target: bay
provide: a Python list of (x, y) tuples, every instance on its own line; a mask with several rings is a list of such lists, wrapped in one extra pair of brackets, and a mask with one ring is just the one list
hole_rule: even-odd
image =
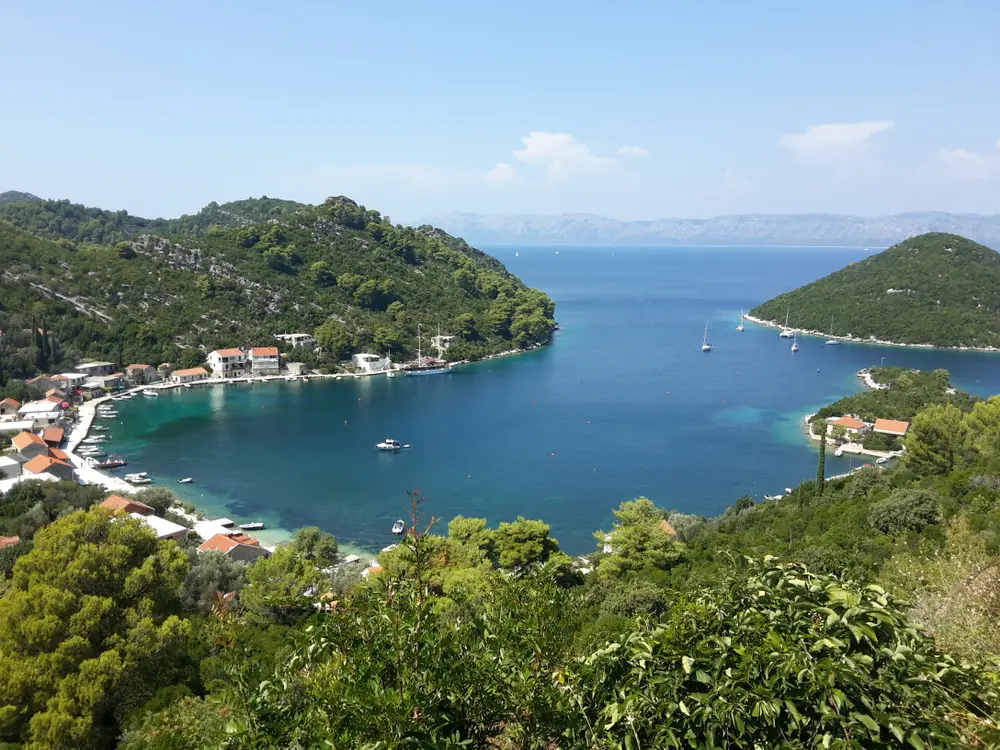
[[(798, 354), (774, 330), (750, 325), (737, 333), (739, 312), (873, 253), (860, 248), (641, 248), (501, 247), (487, 249), (530, 285), (546, 290), (556, 302), (560, 328), (551, 347), (513, 357), (467, 366), (439, 376), (217, 386), (177, 390), (120, 404), (121, 423), (112, 427), (112, 449), (129, 457), (129, 471), (146, 471), (206, 511), (268, 523), (263, 538), (271, 541), (303, 525), (318, 525), (336, 535), (347, 549), (375, 550), (392, 541), (389, 527), (409, 510), (405, 489), (420, 488), (427, 498), (423, 510), (446, 521), (456, 515), (484, 516), (494, 523), (522, 516), (546, 520), (566, 551), (576, 554), (593, 549), (593, 531), (610, 526), (612, 509), (621, 501), (645, 494), (661, 506), (704, 515), (718, 514), (744, 493), (760, 499), (815, 475), (817, 451), (803, 439), (801, 420), (807, 412), (860, 388), (856, 370), (881, 363), (926, 369), (947, 368), (958, 386), (982, 396), (1000, 392), (1000, 359), (990, 354), (845, 344), (824, 347), (822, 339), (802, 338)], [(413, 447), (392, 455), (376, 452), (374, 444), (389, 435)], [(840, 473), (858, 462), (828, 456), (827, 473)], [(706, 322), (714, 351), (699, 351)], [(195, 477), (195, 485), (175, 484), (184, 476)]]

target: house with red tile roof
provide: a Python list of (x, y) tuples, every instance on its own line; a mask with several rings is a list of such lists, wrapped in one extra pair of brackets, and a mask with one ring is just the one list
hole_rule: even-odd
[(22, 431), (14, 436), (11, 440), (12, 445), (17, 452), (29, 458), (48, 454), (48, 447), (44, 440), (38, 435), (30, 432)]
[(910, 422), (878, 418), (875, 422), (874, 427), (874, 432), (880, 433), (892, 436), (904, 437), (907, 434)]
[(858, 435), (862, 434), (868, 431), (871, 426), (854, 417), (850, 416), (842, 416), (827, 420), (827, 433), (832, 434), (837, 427), (842, 428), (847, 434)]
[(659, 526), (662, 531), (669, 536), (672, 537), (676, 536), (676, 532), (670, 523), (665, 519), (660, 521)]
[(225, 378), (242, 377), (247, 374), (248, 363), (246, 354), (238, 348), (228, 348), (211, 351), (206, 358), (215, 376)]
[(194, 368), (181, 369), (173, 371), (170, 377), (171, 381), (177, 383), (189, 383), (207, 379), (210, 373), (202, 367), (196, 367)]
[(0, 417), (12, 417), (16, 415), (21, 406), (21, 402), (9, 397), (0, 400)]
[(50, 426), (42, 430), (41, 438), (49, 447), (56, 448), (62, 443), (65, 437), (65, 433), (63, 428)]
[(53, 458), (69, 463), (71, 463), (70, 455), (64, 451), (58, 448), (50, 447), (48, 450), (48, 455)]
[(153, 508), (139, 501), (114, 494), (107, 497), (104, 501), (99, 504), (99, 507), (107, 509), (115, 513), (120, 513), (131, 514), (136, 513), (140, 515), (150, 515), (154, 513)]
[(74, 478), (72, 465), (68, 462), (45, 455), (37, 455), (22, 466), (22, 471), (23, 475), (35, 475), (48, 474), (62, 480), (72, 481)]
[(279, 352), (277, 347), (254, 347), (249, 350), (249, 362), (253, 375), (275, 375), (279, 374), (280, 368)]
[(219, 552), (236, 561), (249, 563), (269, 554), (267, 550), (260, 546), (258, 541), (254, 539), (252, 544), (239, 541), (240, 537), (250, 539), (244, 535), (234, 535), (216, 534), (198, 546), (199, 552)]
[(20, 543), (20, 536), (0, 536), (0, 550), (13, 546)]
[(160, 379), (159, 374), (155, 368), (147, 364), (138, 363), (136, 364), (131, 364), (126, 367), (126, 378), (130, 384), (137, 385), (148, 384), (156, 381)]

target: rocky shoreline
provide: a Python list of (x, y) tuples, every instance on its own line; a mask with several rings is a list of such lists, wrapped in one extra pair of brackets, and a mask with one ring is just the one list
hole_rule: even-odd
[[(960, 346), (944, 347), (927, 344), (911, 344), (888, 341), (870, 337), (866, 339), (860, 338), (831, 335), (822, 331), (790, 327), (786, 329), (801, 335), (840, 341), (844, 343), (851, 343), (921, 349), (931, 349), (993, 353), (1000, 352), (1000, 347), (972, 347)], [(779, 322), (761, 319), (746, 313), (743, 318), (758, 325), (785, 331), (785, 327)]]

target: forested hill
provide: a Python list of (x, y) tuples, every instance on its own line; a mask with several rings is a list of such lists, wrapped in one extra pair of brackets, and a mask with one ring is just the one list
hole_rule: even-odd
[(43, 200), (29, 193), (17, 191), (7, 191), (0, 194), (0, 207), (9, 203), (24, 203), (38, 201)]
[(751, 310), (752, 316), (783, 325), (787, 314), (789, 326), (797, 329), (907, 344), (920, 344), (947, 347), (1000, 347), (1000, 253), (955, 234), (929, 233), (908, 239), (878, 254), (848, 266), (824, 278), (777, 297)]
[(209, 205), (197, 214), (169, 220), (151, 220), (60, 201), (15, 202), (0, 206), (0, 330), (26, 331), (43, 324), (54, 333), (49, 362), (39, 363), (29, 343), (10, 339), (0, 366), (10, 376), (30, 375), (41, 366), (85, 356), (127, 362), (198, 364), (213, 347), (272, 344), (274, 332), (315, 332), (326, 353), (312, 365), (327, 367), (357, 351), (395, 352), (395, 360), (415, 352), (418, 323), (426, 335), (438, 331), (459, 337), (448, 357), (458, 359), (547, 342), (554, 327), (554, 304), (544, 293), (528, 288), (496, 259), (437, 229), (403, 227), (349, 199), (336, 196), (318, 207), (268, 198)]

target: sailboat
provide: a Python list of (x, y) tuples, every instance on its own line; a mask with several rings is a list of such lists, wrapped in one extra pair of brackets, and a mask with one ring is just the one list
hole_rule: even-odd
[(736, 329), (739, 333), (744, 331), (743, 317), (744, 319), (744, 311), (742, 307), (741, 310), (740, 321)]
[(707, 333), (708, 323), (706, 322), (705, 330), (703, 339), (702, 352), (710, 352), (712, 349), (712, 345), (708, 342), (707, 337)]
[(797, 335), (793, 333), (793, 343), (791, 347), (791, 350), (793, 353), (799, 351), (800, 347), (797, 343)]
[[(825, 341), (825, 345), (839, 345), (840, 341), (834, 338), (830, 338)], [(831, 317), (830, 332), (829, 336), (833, 337), (833, 317)]]
[(788, 327), (790, 308), (786, 312), (786, 319), (785, 324), (783, 329), (779, 335), (779, 337), (784, 338), (793, 338), (794, 334)]

